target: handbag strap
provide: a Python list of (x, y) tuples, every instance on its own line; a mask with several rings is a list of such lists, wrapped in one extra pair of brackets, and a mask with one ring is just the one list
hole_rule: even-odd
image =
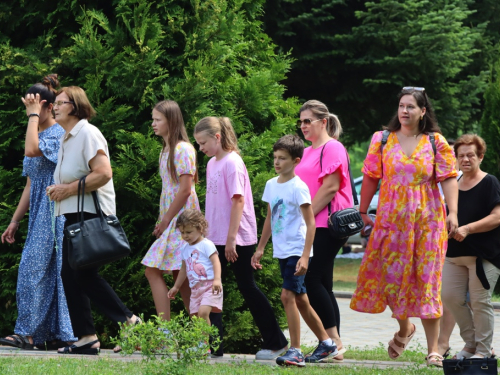
[[(79, 221), (82, 226), (84, 222), (84, 203), (85, 189), (85, 185), (86, 175), (79, 179), (78, 190), (78, 197), (77, 204), (78, 208), (77, 215), (77, 222)], [(97, 195), (97, 191), (92, 191), (91, 194), (93, 199), (96, 212), (100, 217), (101, 221), (106, 224), (104, 217)], [(81, 198), (81, 207), (80, 204), (80, 196)], [(102, 225), (105, 226), (107, 225)]]
[[(346, 149), (344, 148), (345, 150), (348, 164), (348, 168), (352, 192), (354, 204), (356, 206), (360, 205), (359, 204), (356, 191), (355, 190), (354, 183), (351, 171), (349, 156)], [(326, 146), (330, 141), (329, 141), (325, 143), (325, 144), (322, 148), (320, 155), (320, 169), (322, 172), (322, 163), (323, 153), (324, 149)], [(328, 214), (330, 217), (331, 213), (331, 200), (328, 204)]]

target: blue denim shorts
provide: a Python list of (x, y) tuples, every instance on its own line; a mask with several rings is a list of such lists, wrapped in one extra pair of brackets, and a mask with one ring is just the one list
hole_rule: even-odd
[(281, 273), (283, 280), (282, 288), (288, 290), (292, 291), (298, 294), (302, 294), (306, 293), (305, 281), (305, 274), (301, 276), (295, 276), (294, 274), (296, 271), (296, 265), (300, 257), (298, 256), (293, 256), (283, 259), (279, 259), (279, 262)]

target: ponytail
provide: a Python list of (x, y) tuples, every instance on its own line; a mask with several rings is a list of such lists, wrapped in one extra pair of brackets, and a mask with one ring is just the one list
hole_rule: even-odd
[(217, 117), (211, 116), (202, 118), (196, 125), (194, 129), (194, 134), (205, 132), (209, 136), (214, 138), (216, 134), (220, 134), (221, 138), (221, 146), (223, 150), (228, 152), (233, 151), (240, 154), (240, 151), (238, 147), (236, 134), (229, 118), (227, 117)]
[(331, 113), (328, 114), (328, 119), (326, 129), (329, 136), (337, 140), (339, 140), (340, 136), (342, 133), (342, 127), (340, 121), (336, 115)]

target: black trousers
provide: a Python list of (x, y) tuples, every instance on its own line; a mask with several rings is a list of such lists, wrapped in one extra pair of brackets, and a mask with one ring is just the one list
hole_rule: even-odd
[[(64, 237), (63, 242), (62, 266), (61, 275), (66, 296), (69, 313), (73, 329), (74, 335), (79, 338), (85, 335), (92, 335), (96, 333), (91, 312), (91, 306), (90, 301), (96, 305), (98, 309), (114, 322), (119, 323), (126, 322), (127, 317), (132, 317), (133, 315), (116, 294), (109, 284), (98, 274), (98, 268), (76, 271), (71, 268), (68, 262), (68, 241)], [(66, 220), (65, 227), (77, 222), (77, 213), (65, 214)], [(87, 219), (98, 216), (96, 214), (84, 213), (84, 218)]]
[[(255, 244), (248, 246), (236, 246), (238, 257), (236, 262), (230, 263), (239, 289), (244, 299), (263, 338), (263, 342), (262, 349), (278, 350), (284, 348), (288, 343), (277, 321), (273, 310), (267, 298), (258, 287), (255, 282), (254, 275), (254, 270), (251, 266), (251, 259), (255, 251)], [(225, 246), (216, 246), (218, 251), (221, 264), (221, 275), (223, 286), (227, 270), (228, 262), (225, 256)], [(210, 313), (210, 322), (218, 328), (221, 342), (223, 338), (222, 313)], [(218, 351), (213, 354), (219, 355), (223, 354), (222, 344)]]
[(325, 329), (336, 327), (340, 334), (340, 314), (338, 305), (332, 290), (333, 288), (333, 273), (335, 257), (346, 242), (347, 238), (341, 239), (337, 239), (331, 236), (328, 228), (316, 228), (315, 238), (313, 244), (313, 254), (305, 279), (307, 294), (311, 305), (320, 318)]

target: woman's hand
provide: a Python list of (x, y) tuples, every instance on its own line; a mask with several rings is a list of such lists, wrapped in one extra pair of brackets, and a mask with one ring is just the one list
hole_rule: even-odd
[(459, 242), (461, 242), (467, 237), (469, 233), (469, 229), (468, 225), (467, 225), (457, 228), (457, 230), (450, 236)]
[(15, 242), (15, 238), (14, 237), (16, 232), (17, 232), (19, 225), (20, 224), (14, 223), (10, 223), (9, 225), (1, 237), (1, 241), (3, 244), (5, 240), (7, 242), (10, 244), (14, 243)]
[(40, 114), (43, 104), (45, 104), (46, 100), (41, 100), (40, 102), (40, 96), (37, 92), (37, 94), (27, 94), (25, 98), (21, 98), (22, 101), (26, 107), (26, 114), (28, 115), (33, 113)]
[(72, 195), (71, 192), (71, 187), (67, 184), (59, 184), (55, 185), (47, 186), (46, 190), (46, 194), (52, 202), (53, 201), (59, 202), (66, 199)]
[(449, 236), (454, 236), (456, 232), (457, 234), (458, 225), (458, 221), (457, 214), (453, 213), (451, 213), (447, 216), (446, 221), (446, 225), (448, 232)]
[(231, 241), (228, 240), (225, 247), (225, 255), (227, 260), (232, 263), (236, 262), (238, 255), (236, 251), (236, 239), (235, 239)]

